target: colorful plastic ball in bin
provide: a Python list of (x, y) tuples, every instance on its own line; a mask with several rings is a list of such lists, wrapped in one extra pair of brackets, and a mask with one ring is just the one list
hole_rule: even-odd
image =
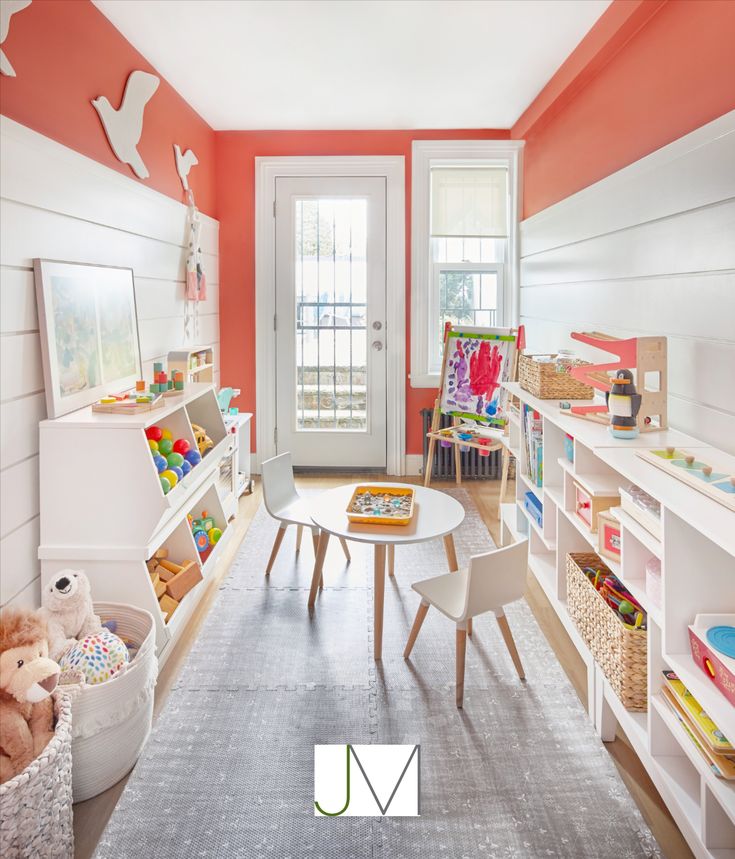
[(196, 546), (199, 553), (203, 553), (209, 548), (210, 544), (209, 537), (206, 531), (200, 529), (193, 532), (193, 535)]
[(208, 537), (211, 544), (214, 545), (218, 542), (222, 535), (222, 530), (217, 527), (212, 527), (208, 532)]
[(163, 429), (162, 430), (162, 439), (173, 441), (173, 435), (172, 433), (169, 429), (165, 428)]
[(169, 464), (169, 469), (175, 473), (179, 481), (183, 478), (184, 474), (182, 468), (178, 466), (170, 466)]
[(201, 462), (202, 457), (198, 450), (192, 449), (187, 452), (185, 458), (190, 464), (193, 467), (197, 465)]
[(159, 475), (160, 482), (164, 495), (168, 494), (172, 487), (170, 482), (165, 476)]
[(158, 442), (162, 437), (162, 432), (161, 428), (156, 425), (154, 425), (149, 427), (144, 431), (148, 440), (152, 440)]
[(185, 475), (186, 475), (191, 471), (192, 467), (191, 463), (190, 463), (185, 459), (184, 459), (181, 465), (181, 469), (185, 477)]
[(163, 455), (167, 457), (172, 451), (173, 446), (173, 442), (169, 439), (161, 439), (158, 443), (159, 452)]
[(152, 453), (154, 454), (158, 453), (158, 442), (152, 439), (148, 440), (149, 447)]
[(183, 438), (180, 438), (175, 441), (173, 445), (173, 451), (179, 454), (183, 457), (191, 448), (189, 441)]
[(178, 476), (172, 469), (167, 469), (161, 473), (160, 477), (166, 478), (169, 482), (172, 488), (175, 487), (178, 482)]
[(170, 467), (180, 467), (184, 460), (184, 458), (180, 453), (172, 452), (167, 455), (166, 459)]
[(156, 467), (159, 474), (163, 473), (169, 467), (167, 461), (163, 456), (157, 454), (153, 456), (153, 461)]

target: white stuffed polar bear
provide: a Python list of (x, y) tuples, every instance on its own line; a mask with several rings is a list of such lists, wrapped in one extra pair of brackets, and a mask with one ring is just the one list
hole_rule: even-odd
[(68, 648), (76, 644), (78, 640), (89, 634), (99, 633), (102, 629), (100, 618), (94, 613), (89, 580), (82, 571), (67, 569), (56, 574), (42, 590), (42, 606), (41, 613), (47, 624), (48, 630), (49, 656), (57, 662)]

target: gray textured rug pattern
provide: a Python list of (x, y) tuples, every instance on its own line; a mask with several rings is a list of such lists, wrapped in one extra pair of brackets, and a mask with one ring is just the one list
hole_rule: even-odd
[[(401, 654), (419, 601), (409, 583), (447, 570), (441, 540), (396, 551), (396, 579), (387, 581), (382, 663), (372, 660), (372, 554), (368, 548), (351, 543), (353, 562), (347, 565), (336, 540), (330, 547), (325, 566), (325, 585), (312, 618), (305, 609), (314, 555), (306, 534), (299, 557), (294, 555), (295, 530), (290, 528), (269, 580), (263, 574), (277, 526), (261, 507), (99, 844), (97, 859), (184, 857), (415, 859), (482, 857), (559, 857), (563, 859), (635, 859), (662, 855), (525, 602), (508, 607), (508, 616), (526, 669), (527, 683), (518, 680), (492, 616), (479, 618), (467, 651), (465, 710), (454, 708), (454, 628), (441, 614), (430, 611), (409, 662)], [(314, 818), (313, 813), (313, 744), (318, 743), (422, 743), (421, 818)], [(455, 539), (460, 564), (493, 543), (466, 491), (452, 490), (468, 511)]]

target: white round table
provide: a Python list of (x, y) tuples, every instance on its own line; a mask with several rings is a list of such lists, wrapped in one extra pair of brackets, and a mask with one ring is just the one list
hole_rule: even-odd
[(382, 641), (386, 548), (422, 542), (443, 537), (450, 572), (456, 571), (458, 567), (452, 532), (464, 521), (465, 511), (461, 504), (449, 495), (436, 490), (410, 484), (382, 483), (370, 483), (371, 489), (386, 486), (401, 486), (415, 490), (413, 517), (409, 525), (358, 525), (350, 522), (345, 511), (356, 487), (363, 484), (350, 484), (326, 491), (311, 503), (311, 518), (320, 530), (320, 539), (313, 573), (308, 606), (313, 609), (320, 583), (323, 564), (330, 536), (374, 545), (374, 659), (380, 659), (382, 654)]

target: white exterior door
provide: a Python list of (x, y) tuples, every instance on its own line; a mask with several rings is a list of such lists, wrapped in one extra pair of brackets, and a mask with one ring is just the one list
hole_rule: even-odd
[(276, 318), (274, 322), (276, 342), (276, 451), (290, 451), (296, 466), (373, 467), (386, 467), (386, 180), (381, 177), (285, 177), (276, 179)]

